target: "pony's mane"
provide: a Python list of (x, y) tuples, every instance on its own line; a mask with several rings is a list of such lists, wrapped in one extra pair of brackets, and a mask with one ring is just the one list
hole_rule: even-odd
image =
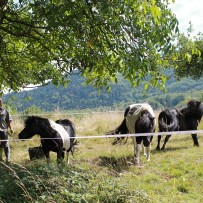
[(48, 119), (37, 116), (28, 116), (24, 123), (25, 126), (27, 126), (33, 123), (34, 122), (45, 120), (49, 120)]

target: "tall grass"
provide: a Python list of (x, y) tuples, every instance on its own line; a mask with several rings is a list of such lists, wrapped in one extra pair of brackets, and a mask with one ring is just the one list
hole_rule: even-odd
[[(141, 158), (142, 167), (138, 167), (133, 164), (133, 147), (131, 139), (128, 139), (127, 143), (115, 146), (111, 145), (112, 138), (100, 139), (80, 139), (74, 157), (71, 157), (70, 165), (65, 163), (61, 165), (56, 165), (56, 156), (53, 152), (51, 155), (52, 160), (50, 165), (46, 164), (45, 160), (31, 161), (30, 162), (27, 149), (32, 146), (36, 146), (40, 144), (37, 135), (35, 140), (25, 141), (12, 141), (23, 127), (23, 120), (15, 120), (13, 124), (16, 133), (10, 138), (12, 163), (7, 166), (1, 162), (0, 169), (2, 175), (0, 179), (0, 202), (86, 202), (151, 202), (155, 203), (161, 202), (165, 203), (172, 202), (189, 202), (203, 202), (203, 135), (199, 135), (200, 147), (193, 147), (193, 143), (191, 135), (173, 135), (167, 144), (165, 151), (156, 151), (157, 136), (153, 138), (151, 161), (148, 163), (142, 154)], [(123, 113), (105, 113), (100, 113), (102, 114), (72, 115), (62, 116), (72, 120), (76, 124), (77, 135), (83, 136), (98, 135), (104, 135), (110, 130), (114, 129), (123, 120)], [(49, 118), (55, 120), (61, 118), (60, 114), (55, 114)], [(203, 122), (201, 122), (198, 129), (203, 129)]]

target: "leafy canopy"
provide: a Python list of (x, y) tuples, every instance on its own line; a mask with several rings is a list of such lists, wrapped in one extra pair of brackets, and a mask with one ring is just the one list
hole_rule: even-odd
[(172, 55), (173, 56), (173, 60), (171, 60), (171, 65), (172, 63), (175, 68), (175, 74), (178, 79), (180, 79), (184, 77), (190, 77), (196, 80), (197, 79), (201, 78), (203, 75), (203, 33), (199, 33), (197, 34), (199, 35), (195, 36), (192, 35), (193, 29), (192, 23), (190, 22), (187, 35), (183, 34), (180, 34), (175, 38), (177, 42), (177, 46)]
[(11, 1), (2, 0), (0, 6), (0, 86), (1, 90), (12, 90), (16, 91), (30, 84), (46, 84), (49, 80), (56, 84), (65, 84), (68, 80), (68, 75), (74, 73), (80, 72), (86, 80), (86, 82), (94, 85), (95, 87), (100, 88), (104, 86), (109, 87), (109, 83), (113, 81), (117, 82), (117, 75), (121, 74), (124, 78), (128, 79), (133, 86), (139, 85), (141, 81), (146, 80), (145, 89), (149, 84), (155, 86), (163, 87), (166, 80), (161, 67), (163, 67), (165, 62), (163, 56), (172, 48), (171, 39), (174, 33), (178, 31), (177, 22), (176, 18), (169, 8), (170, 0), (114, 0), (110, 1), (102, 0), (98, 1), (94, 0), (27, 0)]

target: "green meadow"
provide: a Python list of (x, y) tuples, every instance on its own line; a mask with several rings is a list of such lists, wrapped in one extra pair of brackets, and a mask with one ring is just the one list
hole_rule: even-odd
[[(200, 147), (194, 147), (191, 135), (187, 134), (183, 135), (173, 135), (170, 139), (166, 146), (166, 151), (156, 151), (157, 137), (153, 138), (151, 154), (151, 161), (147, 162), (143, 154), (141, 156), (141, 166), (137, 166), (133, 164), (133, 145), (130, 137), (125, 144), (120, 144), (115, 146), (111, 145), (113, 138), (78, 139), (79, 142), (75, 150), (74, 156), (70, 156), (70, 164), (66, 164), (66, 160), (61, 164), (56, 164), (56, 154), (51, 152), (51, 162), (48, 166), (45, 159), (30, 161), (28, 153), (28, 148), (34, 146), (39, 146), (40, 144), (38, 136), (34, 136), (32, 140), (22, 141), (17, 139), (19, 133), (23, 128), (23, 119), (19, 117), (14, 117), (13, 126), (15, 130), (14, 134), (10, 136), (11, 153), (12, 161), (8, 166), (4, 162), (0, 162), (0, 202), (11, 203), (9, 202), (61, 203), (65, 203), (69, 202), (74, 203), (117, 203), (141, 203), (145, 202), (158, 203), (198, 203), (203, 202), (203, 134), (199, 134)], [(116, 112), (106, 113), (75, 114), (65, 115), (62, 116), (70, 119), (75, 123), (77, 136), (105, 135), (110, 130), (114, 129), (123, 120), (123, 113)], [(62, 117), (60, 113), (54, 113), (49, 117), (54, 120)], [(203, 121), (199, 124), (199, 129), (203, 129)]]

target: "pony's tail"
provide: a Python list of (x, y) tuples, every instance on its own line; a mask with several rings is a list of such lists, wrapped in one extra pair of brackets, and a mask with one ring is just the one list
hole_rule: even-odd
[(112, 141), (112, 145), (121, 144), (121, 143), (126, 144), (128, 139), (128, 137), (118, 137), (114, 138), (114, 140)]
[(79, 141), (78, 143), (78, 140), (74, 140), (73, 144), (70, 151), (71, 151), (72, 156), (74, 157), (74, 154), (75, 146), (78, 145)]
[[(126, 120), (124, 117), (124, 119), (120, 125), (115, 129), (111, 131), (110, 131), (105, 135), (111, 135), (124, 134), (128, 133), (128, 130), (126, 124)], [(113, 143), (112, 141), (112, 145), (115, 145), (123, 142), (124, 139), (126, 144), (127, 140), (126, 137), (121, 137), (123, 136), (114, 138)]]

